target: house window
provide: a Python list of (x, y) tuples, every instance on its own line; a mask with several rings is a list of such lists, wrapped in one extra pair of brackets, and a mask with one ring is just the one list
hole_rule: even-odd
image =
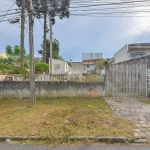
[(84, 66), (84, 71), (86, 71), (86, 66)]
[(87, 65), (87, 68), (90, 68), (90, 65)]

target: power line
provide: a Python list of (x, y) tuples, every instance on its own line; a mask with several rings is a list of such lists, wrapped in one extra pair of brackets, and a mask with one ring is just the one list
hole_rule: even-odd
[(0, 21), (3, 19), (4, 19), (4, 18), (12, 7), (13, 7), (15, 3), (15, 1), (7, 11), (5, 15), (4, 16)]
[(137, 43), (143, 36), (148, 30), (150, 28), (150, 24), (148, 27), (142, 34), (135, 43)]
[(0, 33), (0, 35), (4, 33), (5, 32), (11, 28), (9, 28), (5, 30)]

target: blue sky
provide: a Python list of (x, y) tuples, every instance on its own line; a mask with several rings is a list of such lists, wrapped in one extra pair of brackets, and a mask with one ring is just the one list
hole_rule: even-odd
[[(127, 18), (117, 17), (119, 18), (99, 17), (86, 17), (70, 16), (70, 18), (61, 20), (57, 18), (56, 23), (53, 28), (53, 38), (56, 38), (60, 43), (60, 53), (63, 58), (67, 60), (78, 61), (82, 61), (82, 53), (103, 53), (103, 58), (111, 58), (113, 55), (115, 53), (126, 44), (135, 43), (143, 33), (150, 25), (150, 18), (133, 17)], [(0, 22), (0, 35), (3, 34), (0, 37), (0, 51), (4, 51), (6, 45), (20, 45), (20, 23), (10, 25), (9, 22)], [(34, 30), (34, 47), (36, 57), (40, 56), (37, 51), (39, 50), (43, 39), (42, 40), (43, 32), (43, 28), (39, 21), (35, 19)], [(11, 5), (7, 6), (2, 5), (12, 4), (11, 0), (0, 0), (0, 11), (9, 9)], [(150, 28), (142, 37), (138, 42), (142, 43), (143, 42), (150, 42)], [(28, 22), (26, 24), (25, 47), (28, 53), (29, 52), (28, 26)], [(0, 14), (4, 14), (2, 11)], [(15, 8), (16, 6), (12, 7)], [(26, 18), (27, 21), (29, 20)], [(5, 31), (4, 33), (1, 32)], [(43, 24), (42, 20), (41, 21)]]

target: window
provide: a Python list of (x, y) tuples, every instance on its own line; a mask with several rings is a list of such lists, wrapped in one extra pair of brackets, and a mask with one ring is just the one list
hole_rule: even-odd
[(87, 68), (90, 68), (90, 65), (87, 65)]

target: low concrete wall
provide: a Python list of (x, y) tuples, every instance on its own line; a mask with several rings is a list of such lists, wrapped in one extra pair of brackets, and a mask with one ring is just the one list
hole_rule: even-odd
[[(67, 96), (69, 97), (74, 96), (104, 96), (104, 83), (88, 83), (70, 82), (48, 82), (45, 81), (41, 82), (36, 82), (36, 97), (50, 97)], [(30, 83), (27, 81), (1, 81), (0, 84), (0, 99), (7, 98), (17, 98), (21, 99), (24, 98), (29, 98), (30, 90)]]

